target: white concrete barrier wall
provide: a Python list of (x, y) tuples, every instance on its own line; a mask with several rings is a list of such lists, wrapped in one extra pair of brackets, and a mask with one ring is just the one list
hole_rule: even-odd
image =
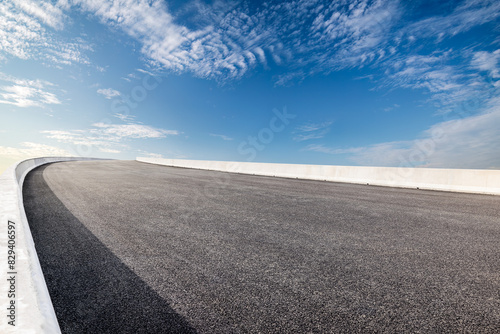
[(500, 195), (500, 170), (482, 170), (448, 169), (375, 167), (341, 166), (317, 165), (261, 163), (243, 162), (213, 161), (149, 158), (139, 157), (135, 160), (142, 162), (170, 166), (249, 174), (294, 178), (319, 180), (385, 186), (460, 192)]
[[(0, 280), (0, 333), (21, 333), (25, 334), (54, 333), (61, 333), (45, 282), (26, 217), (23, 205), (22, 188), (25, 177), (29, 171), (44, 164), (63, 161), (86, 160), (95, 160), (90, 158), (51, 157), (30, 159), (15, 164), (6, 170), (0, 177), (0, 215), (1, 219), (0, 242), (0, 265), (1, 269)], [(15, 264), (8, 262), (9, 250), (14, 250)], [(9, 239), (9, 230), (11, 238), (15, 234), (15, 244)], [(13, 319), (15, 326), (11, 326), (12, 322)], [(10, 231), (8, 225), (12, 226)], [(8, 266), (14, 264), (13, 268)]]

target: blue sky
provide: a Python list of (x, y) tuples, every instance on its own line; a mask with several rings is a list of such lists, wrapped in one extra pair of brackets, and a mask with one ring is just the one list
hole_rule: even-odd
[(173, 158), (338, 165), (411, 166), (446, 168), (500, 168), (500, 69), (500, 3), (496, 1), (282, 1), (233, 1), (63, 0), (55, 1), (7, 0), (0, 3), (0, 170), (18, 160), (33, 156), (64, 155), (127, 159), (143, 156)]

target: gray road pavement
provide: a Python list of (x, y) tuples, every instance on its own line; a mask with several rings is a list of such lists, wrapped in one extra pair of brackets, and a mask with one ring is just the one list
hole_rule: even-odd
[(500, 333), (500, 197), (273, 178), (156, 166), (132, 161), (59, 162), (38, 168), (29, 174), (24, 186), (25, 206), (38, 253), (61, 327), (64, 333), (400, 333)]

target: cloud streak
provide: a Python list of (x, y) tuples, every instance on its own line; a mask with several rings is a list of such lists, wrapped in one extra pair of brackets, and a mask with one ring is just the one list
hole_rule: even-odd
[(45, 24), (51, 27), (59, 30), (63, 28), (64, 15), (62, 9), (56, 5), (54, 5), (49, 2), (36, 2), (29, 0), (13, 0), (12, 3), (26, 14), (37, 19), (41, 21)]
[(91, 128), (82, 130), (45, 130), (41, 132), (46, 138), (56, 140), (57, 142), (69, 144), (78, 147), (97, 148), (100, 152), (109, 153), (118, 153), (129, 149), (128, 143), (134, 140), (160, 139), (181, 134), (181, 132), (174, 130), (168, 130), (156, 128), (149, 126), (135, 123), (123, 124), (112, 124), (100, 122), (93, 124)]
[(69, 8), (62, 5), (63, 1), (53, 4), (47, 1), (37, 2), (30, 0), (7, 0), (0, 2), (0, 61), (9, 57), (13, 57), (25, 60), (32, 59), (44, 61), (55, 66), (77, 64), (91, 65), (86, 53), (92, 50), (90, 46), (82, 40), (78, 38), (72, 41), (68, 41), (55, 37), (53, 30), (62, 30), (66, 19), (64, 10)]
[(219, 138), (225, 141), (231, 141), (234, 139), (225, 135), (217, 134), (212, 134), (212, 133), (208, 135)]
[(156, 138), (164, 138), (168, 135), (180, 135), (179, 131), (173, 130), (168, 130), (160, 129), (145, 125), (139, 124), (114, 124), (100, 123), (96, 123), (92, 125), (96, 128), (91, 130), (91, 133), (107, 136), (116, 140), (120, 140), (123, 138), (141, 139)]
[(447, 37), (451, 37), (468, 31), (475, 27), (494, 21), (500, 17), (500, 3), (497, 1), (472, 0), (463, 1), (456, 6), (449, 15), (436, 16), (420, 20), (403, 28), (399, 33), (402, 39), (407, 39), (411, 42), (415, 37), (420, 38), (433, 38), (440, 41)]
[(54, 105), (61, 104), (61, 102), (55, 94), (48, 89), (52, 89), (55, 85), (49, 82), (37, 79), (33, 80), (20, 79), (0, 73), (0, 81), (6, 82), (9, 84), (0, 86), (0, 104), (8, 104), (23, 108), (30, 107), (44, 107), (50, 105)]
[(97, 93), (102, 95), (107, 99), (111, 99), (114, 97), (120, 96), (121, 94), (119, 91), (109, 88), (105, 89), (99, 89), (98, 88)]
[(303, 141), (323, 138), (330, 130), (330, 126), (333, 122), (325, 122), (321, 123), (308, 123), (297, 128), (296, 127), (295, 134), (293, 140), (298, 142)]
[(14, 147), (0, 146), (0, 156), (4, 158), (13, 159), (19, 160), (33, 157), (54, 156), (70, 156), (71, 154), (67, 151), (58, 147), (38, 143), (28, 142), (22, 142), (20, 147)]
[(500, 78), (500, 73), (498, 65), (500, 60), (500, 49), (492, 52), (481, 51), (474, 53), (473, 58), (471, 62), (471, 65), (481, 71), (486, 71), (492, 78), (496, 79)]

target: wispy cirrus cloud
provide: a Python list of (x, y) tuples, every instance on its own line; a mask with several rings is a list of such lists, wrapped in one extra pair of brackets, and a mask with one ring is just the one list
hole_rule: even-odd
[(0, 51), (2, 56), (11, 55), (23, 59), (28, 59), (37, 47), (41, 47), (48, 40), (44, 34), (45, 30), (39, 21), (15, 7), (11, 1), (0, 2)]
[(490, 76), (494, 79), (500, 78), (500, 71), (498, 66), (500, 61), (500, 49), (491, 52), (483, 51), (479, 51), (473, 54), (473, 58), (471, 62), (471, 65), (481, 71), (487, 71)]
[(429, 97), (427, 102), (432, 103), (440, 113), (448, 113), (472, 99), (487, 101), (493, 95), (498, 84), (498, 63), (500, 51), (489, 52), (468, 50), (464, 52), (456, 52), (452, 49), (441, 51), (435, 51), (430, 54), (400, 56), (393, 59), (392, 63), (388, 65), (384, 73), (385, 77), (379, 80), (378, 86), (390, 89), (400, 88), (424, 91)]
[(139, 124), (118, 124), (98, 123), (92, 124), (95, 128), (91, 130), (91, 133), (107, 136), (119, 140), (122, 138), (145, 139), (150, 138), (164, 138), (168, 135), (178, 135), (181, 133), (176, 130), (168, 130), (160, 129), (145, 125)]
[(226, 141), (231, 141), (234, 139), (225, 135), (219, 134), (213, 134), (211, 133), (208, 135), (219, 138)]
[(8, 0), (0, 2), (0, 60), (10, 57), (25, 59), (34, 59), (46, 62), (54, 66), (77, 64), (91, 64), (86, 53), (92, 50), (89, 44), (79, 38), (69, 41), (56, 37), (52, 30), (62, 30), (66, 19), (64, 11), (67, 7), (62, 0), (58, 2), (23, 0)]
[(394, 110), (400, 108), (400, 105), (395, 103), (396, 104), (394, 104), (383, 109), (385, 112), (389, 112)]
[[(495, 20), (500, 17), (500, 3), (497, 1), (483, 0), (469, 0), (465, 1), (457, 2), (455, 8), (453, 8), (449, 14), (430, 17), (419, 20), (402, 28), (398, 33), (400, 40), (408, 40), (411, 44), (417, 38), (434, 38), (438, 41), (442, 41), (444, 38), (451, 37), (470, 30), (473, 28)], [(411, 6), (411, 2), (407, 5)]]
[(135, 118), (135, 116), (130, 114), (120, 113), (115, 113), (113, 116), (123, 121), (124, 122), (132, 122)]
[(127, 144), (134, 140), (157, 139), (162, 139), (168, 136), (174, 136), (182, 133), (176, 130), (169, 130), (161, 129), (141, 124), (134, 123), (124, 124), (112, 124), (100, 122), (93, 124), (91, 128), (80, 130), (45, 130), (40, 132), (47, 138), (55, 140), (59, 142), (77, 146), (93, 147), (97, 149), (101, 152), (110, 153), (119, 153), (130, 148)]
[(40, 132), (47, 138), (55, 140), (60, 143), (68, 144), (68, 149), (72, 151), (77, 151), (83, 147), (86, 152), (95, 150), (106, 153), (121, 153), (123, 149), (128, 149), (127, 145), (107, 136), (101, 136), (91, 133), (87, 130), (72, 130), (68, 131), (58, 130), (45, 130)]
[(68, 0), (55, 3), (14, 0), (10, 0), (0, 6), (5, 18), (0, 21), (0, 35), (6, 36), (0, 50), (26, 59), (34, 54), (31, 49), (49, 45), (43, 54), (53, 62), (71, 63), (86, 62), (84, 52), (92, 50), (83, 40), (70, 43), (55, 43), (45, 26), (62, 30), (66, 21), (66, 11), (76, 9), (99, 18), (103, 24), (119, 28), (141, 44), (141, 52), (162, 67), (174, 73), (190, 72), (196, 76), (224, 81), (241, 77), (257, 66), (267, 67), (271, 63), (283, 68), (283, 73), (276, 77), (276, 84), (283, 85), (301, 79), (313, 73), (327, 73), (345, 68), (372, 66), (389, 67), (402, 48), (406, 48), (418, 39), (438, 38), (440, 41), (497, 19), (500, 11), (500, 5), (493, 1), (471, 0), (453, 5), (450, 14), (419, 19), (402, 24), (401, 18), (410, 5), (397, 0), (378, 1), (368, 0), (351, 1), (299, 0), (249, 6), (239, 1), (217, 1), (210, 5), (199, 2), (188, 2), (173, 14), (164, 1), (154, 0), (105, 1), (81, 0)]
[(111, 88), (106, 88), (108, 89), (99, 89), (98, 88), (97, 93), (102, 95), (107, 99), (111, 99), (114, 97), (120, 96), (121, 94), (120, 92)]
[(326, 147), (325, 145), (321, 144), (311, 144), (309, 145), (302, 150), (305, 151), (310, 151), (323, 153), (330, 154), (346, 154), (359, 153), (365, 149), (361, 147), (359, 148), (349, 148), (345, 149), (339, 148)]
[[(105, 24), (120, 28), (142, 44), (142, 52), (168, 70), (175, 72), (190, 72), (199, 77), (220, 79), (239, 78), (257, 65), (267, 66), (271, 62), (279, 66), (311, 65), (320, 71), (359, 65), (383, 57), (386, 51), (374, 49), (387, 43), (387, 32), (399, 14), (398, 3), (394, 1), (362, 1), (355, 3), (316, 0), (304, 1), (292, 1), (261, 6), (251, 9), (235, 1), (216, 2), (211, 7), (198, 3), (195, 9), (196, 22), (191, 28), (178, 22), (162, 1), (131, 0), (126, 2), (99, 2), (87, 0), (73, 0), (71, 4), (98, 17)], [(285, 81), (280, 77), (279, 82)]]
[(330, 130), (330, 126), (333, 122), (325, 122), (321, 123), (308, 123), (298, 127), (294, 130), (295, 135), (293, 138), (294, 141), (304, 141), (314, 139), (319, 139), (324, 137)]
[(62, 9), (57, 4), (55, 5), (49, 2), (43, 2), (28, 0), (12, 0), (12, 3), (21, 10), (28, 15), (39, 20), (45, 24), (55, 29), (62, 29), (65, 16)]
[(23, 108), (36, 106), (37, 107), (44, 107), (48, 105), (54, 105), (61, 104), (61, 102), (53, 91), (55, 86), (54, 84), (46, 81), (37, 79), (33, 80), (21, 79), (0, 73), (0, 81), (7, 84), (0, 86), (0, 104), (8, 104)]
[(174, 18), (163, 1), (156, 1), (134, 0), (126, 2), (99, 2), (82, 0), (71, 2), (76, 6), (99, 17), (103, 23), (121, 28), (128, 34), (142, 43), (142, 52), (165, 68), (174, 72), (191, 72), (200, 77), (214, 77), (223, 73), (230, 77), (238, 77), (247, 70), (248, 64), (254, 62), (255, 57), (244, 48), (241, 41), (236, 39), (244, 37), (231, 28), (231, 23), (238, 23), (237, 29), (241, 29), (243, 16), (239, 13), (228, 13), (225, 18), (232, 21), (211, 22), (204, 27), (196, 30), (191, 30), (174, 22)]
[(168, 150), (167, 150), (162, 154), (163, 153), (158, 153), (141, 150), (139, 150), (141, 149), (137, 150), (138, 156), (141, 156), (155, 158), (167, 158), (185, 159), (189, 157), (179, 152), (175, 152)]
[(421, 90), (429, 94), (429, 100), (442, 110), (447, 111), (480, 90), (480, 78), (467, 72), (467, 67), (462, 65), (450, 65), (451, 58), (455, 57), (451, 49), (443, 52), (438, 51), (431, 54), (423, 55), (413, 55), (402, 57), (395, 59), (391, 65), (386, 69), (386, 77), (381, 81), (381, 85), (390, 88), (403, 88), (408, 89)]
[[(456, 65), (457, 62), (467, 62), (474, 50), (459, 51), (439, 48), (440, 42), (481, 25), (493, 22), (498, 18), (499, 6), (495, 1), (473, 0), (450, 4), (449, 14), (420, 18), (414, 18), (406, 14), (415, 5), (396, 0), (378, 1), (367, 0), (351, 1), (340, 0), (332, 1), (319, 0), (275, 2), (264, 5), (247, 6), (237, 1), (217, 1), (210, 5), (200, 2), (188, 3), (175, 13), (171, 13), (163, 1), (132, 0), (124, 2), (99, 2), (88, 0), (73, 0), (68, 4), (99, 18), (103, 24), (119, 28), (141, 44), (141, 52), (157, 65), (173, 73), (189, 72), (198, 77), (213, 79), (222, 82), (240, 78), (257, 67), (276, 66), (282, 70), (274, 78), (276, 86), (284, 86), (302, 81), (307, 76), (350, 68), (361, 68), (369, 66), (379, 69), (383, 76), (374, 79), (376, 85), (392, 88), (418, 89), (429, 92), (429, 101), (437, 106), (441, 112), (449, 112), (455, 105), (484, 90), (484, 82), (465, 67)], [(431, 40), (436, 44), (436, 51), (429, 53), (413, 47), (417, 43), (423, 44)], [(477, 62), (486, 60), (477, 58)]]
[(16, 147), (0, 146), (0, 156), (4, 158), (13, 159), (19, 160), (32, 157), (55, 156), (70, 156), (71, 154), (67, 151), (58, 147), (38, 143), (28, 142), (24, 142), (20, 143), (20, 147)]

